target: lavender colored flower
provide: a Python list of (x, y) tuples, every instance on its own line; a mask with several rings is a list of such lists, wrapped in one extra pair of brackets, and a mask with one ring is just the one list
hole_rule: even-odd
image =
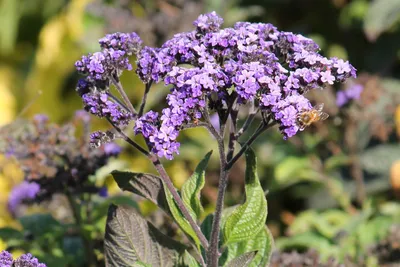
[(354, 84), (349, 87), (343, 90), (338, 91), (336, 95), (336, 105), (339, 107), (341, 107), (348, 103), (349, 101), (353, 100), (357, 100), (359, 99), (364, 88), (362, 85), (358, 84)]
[[(179, 148), (178, 135), (185, 125), (203, 119), (205, 109), (220, 115), (233, 101), (238, 108), (248, 102), (256, 103), (257, 108), (277, 122), (285, 139), (294, 135), (300, 130), (298, 119), (300, 113), (310, 110), (312, 106), (304, 95), (307, 91), (344, 81), (348, 78), (356, 76), (356, 70), (349, 62), (336, 58), (326, 58), (318, 53), (319, 47), (314, 41), (299, 34), (281, 31), (271, 24), (239, 22), (232, 28), (221, 29), (223, 19), (214, 12), (199, 16), (194, 22), (195, 30), (177, 34), (158, 48), (146, 47), (137, 49), (137, 67), (136, 72), (141, 80), (146, 84), (163, 82), (170, 87), (170, 93), (166, 96), (167, 106), (159, 114), (151, 111), (136, 119), (135, 134), (142, 134), (153, 152), (159, 156), (171, 159)], [(106, 51), (113, 49), (126, 53), (120, 55), (121, 60), (125, 58), (129, 45), (139, 47), (141, 42), (137, 35), (116, 33), (100, 40), (102, 52), (84, 57), (77, 64), (78, 71), (86, 73), (88, 82), (103, 80), (114, 73), (116, 69), (121, 70), (128, 68), (122, 63), (108, 63)], [(91, 88), (89, 93), (82, 95), (87, 109), (97, 116), (108, 116), (114, 121), (112, 114), (119, 115), (120, 110), (113, 107), (108, 107), (108, 99)], [(112, 109), (117, 112), (104, 113)]]
[[(107, 89), (110, 83), (110, 79), (120, 76), (123, 70), (132, 70), (132, 67), (127, 56), (127, 52), (120, 50), (116, 50), (112, 48), (104, 49), (100, 52), (96, 52), (92, 54), (86, 56), (82, 56), (81, 60), (78, 60), (75, 64), (77, 71), (85, 75), (87, 75), (86, 80), (91, 83), (96, 85), (97, 88), (102, 89)], [(81, 83), (78, 87), (78, 91), (84, 91), (85, 85)], [(86, 87), (89, 85), (87, 83)]]
[(40, 185), (34, 182), (30, 182), (24, 181), (23, 182), (13, 188), (10, 194), (8, 201), (8, 206), (10, 210), (10, 211), (14, 212), (18, 206), (19, 205), (24, 201), (27, 200), (33, 200), (39, 192), (40, 190)]
[(79, 110), (75, 112), (75, 118), (81, 120), (86, 123), (90, 122), (90, 115), (84, 110)]
[(18, 259), (17, 258), (14, 262), (13, 266), (18, 267), (46, 267), (46, 265), (42, 263), (39, 263), (38, 259), (34, 257), (29, 253), (21, 255)]
[(120, 146), (115, 143), (106, 143), (104, 146), (104, 151), (106, 155), (111, 156), (116, 156), (120, 154), (122, 149)]
[(215, 32), (215, 31), (219, 30), (219, 29), (223, 22), (223, 19), (219, 16), (217, 15), (215, 11), (207, 14), (201, 15), (200, 15), (197, 20), (194, 21), (193, 25), (202, 30), (205, 31)]
[(4, 251), (0, 252), (0, 267), (11, 267), (13, 262), (13, 258), (11, 254), (7, 251)]
[(79, 79), (78, 83), (76, 87), (76, 90), (80, 97), (81, 95), (81, 97), (85, 94), (89, 93), (94, 86), (93, 84), (85, 79)]
[(129, 124), (133, 117), (131, 113), (123, 108), (119, 103), (115, 102), (108, 97), (107, 93), (94, 92), (92, 93), (83, 94), (82, 99), (86, 110), (91, 113), (99, 117), (105, 117), (110, 119), (114, 123), (121, 126)]
[(43, 114), (38, 114), (34, 116), (33, 120), (38, 123), (41, 124), (46, 123), (49, 119), (47, 115)]
[(111, 49), (124, 51), (127, 55), (137, 54), (140, 50), (143, 42), (139, 36), (134, 32), (130, 33), (124, 33), (116, 32), (118, 33), (108, 34), (103, 38), (99, 40), (99, 43), (102, 49)]
[(347, 103), (348, 103), (349, 100), (345, 92), (346, 91), (340, 90), (342, 91), (338, 91), (336, 95), (336, 104), (338, 107), (342, 107), (343, 106)]

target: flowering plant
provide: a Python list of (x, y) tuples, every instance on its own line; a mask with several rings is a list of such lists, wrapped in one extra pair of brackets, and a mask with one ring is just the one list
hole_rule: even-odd
[[(107, 119), (113, 127), (112, 131), (94, 133), (91, 137), (91, 144), (98, 145), (116, 138), (122, 138), (148, 158), (153, 164), (159, 175), (114, 171), (112, 175), (121, 188), (147, 198), (171, 215), (191, 241), (192, 249), (165, 236), (132, 209), (112, 205), (109, 210), (105, 240), (105, 257), (107, 266), (128, 266), (137, 264), (157, 266), (173, 266), (183, 261), (187, 266), (265, 266), (269, 259), (273, 239), (265, 225), (267, 214), (267, 203), (257, 175), (256, 157), (250, 146), (259, 135), (274, 125), (278, 125), (284, 139), (290, 138), (313, 122), (327, 118), (320, 104), (316, 109), (305, 96), (307, 91), (345, 80), (356, 75), (356, 69), (347, 62), (337, 58), (326, 58), (318, 53), (319, 47), (315, 42), (301, 35), (280, 31), (270, 24), (239, 22), (232, 28), (221, 29), (223, 19), (213, 12), (198, 17), (194, 24), (196, 30), (177, 34), (158, 48), (146, 47), (136, 33), (116, 33), (107, 35), (100, 40), (101, 51), (85, 56), (75, 64), (78, 71), (87, 76), (77, 84), (77, 92), (82, 98), (86, 110), (96, 116)], [(171, 160), (179, 153), (180, 144), (178, 140), (179, 133), (186, 128), (205, 127), (218, 143), (220, 170), (218, 194), (215, 212), (207, 217), (199, 226), (198, 221), (204, 214), (199, 194), (205, 183), (205, 172), (211, 152), (200, 162), (193, 175), (185, 183), (178, 193), (159, 158)], [(245, 192), (246, 198), (244, 203), (224, 210), (224, 196), (230, 169), (244, 153), (246, 158)], [(124, 70), (133, 70), (128, 57), (132, 55), (136, 56), (137, 64), (136, 73), (145, 85), (144, 96), (137, 110), (133, 107), (119, 79)], [(153, 84), (162, 82), (171, 89), (162, 112), (145, 111), (147, 97)], [(142, 135), (148, 148), (142, 147), (125, 132), (132, 122), (134, 135)], [(257, 129), (247, 138), (250, 126), (257, 116), (261, 121)], [(240, 124), (239, 115), (244, 113), (248, 119)], [(218, 125), (210, 123), (213, 116), (218, 117)], [(113, 94), (113, 87), (118, 91), (121, 99)]]
[[(117, 197), (105, 199), (107, 195), (107, 188), (101, 185), (101, 181), (96, 180), (96, 172), (120, 153), (121, 147), (111, 142), (99, 148), (94, 148), (89, 145), (90, 125), (90, 115), (81, 110), (76, 112), (74, 119), (62, 125), (51, 124), (45, 115), (36, 115), (32, 121), (20, 120), (1, 129), (0, 134), (4, 143), (0, 147), (0, 153), (16, 159), (24, 173), (24, 179), (21, 183), (14, 186), (8, 197), (8, 209), (13, 217), (22, 224), (22, 231), (12, 228), (0, 227), (0, 241), (5, 240), (10, 250), (19, 249), (30, 251), (40, 259), (44, 258), (43, 253), (48, 246), (55, 250), (59, 247), (65, 248), (74, 243), (74, 250), (66, 252), (60, 260), (59, 256), (48, 254), (45, 260), (50, 266), (54, 266), (54, 260), (59, 260), (66, 266), (72, 262), (76, 264), (77, 251), (85, 251), (85, 266), (94, 266), (100, 263), (95, 255), (102, 252), (102, 229), (92, 225), (101, 219), (99, 214), (105, 213), (103, 205), (118, 201), (127, 204), (135, 203), (129, 198)], [(68, 216), (59, 216), (57, 221), (52, 215), (38, 213), (26, 214), (25, 204), (44, 203), (49, 207), (57, 204), (57, 209)], [(23, 266), (43, 266), (37, 263), (37, 259), (33, 258), (28, 254), (12, 263), (12, 259), (7, 261), (11, 256), (5, 252), (0, 255), (5, 263), (0, 267)]]

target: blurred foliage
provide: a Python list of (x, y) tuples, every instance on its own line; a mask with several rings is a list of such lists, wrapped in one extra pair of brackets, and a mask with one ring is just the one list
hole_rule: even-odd
[[(255, 143), (262, 186), (268, 193), (269, 215), (267, 221), (280, 249), (306, 249), (311, 246), (320, 248), (319, 253), (324, 257), (334, 256), (343, 260), (348, 256), (358, 260), (367, 249), (385, 236), (389, 225), (399, 220), (400, 170), (400, 0), (207, 0), (202, 1), (178, 0), (145, 1), (121, 0), (36, 0), (0, 0), (0, 126), (18, 117), (30, 117), (38, 112), (48, 114), (52, 121), (61, 122), (71, 118), (75, 110), (83, 107), (74, 89), (78, 77), (74, 69), (74, 62), (83, 54), (94, 51), (98, 39), (107, 32), (122, 31), (137, 31), (148, 45), (159, 45), (174, 33), (190, 29), (192, 21), (202, 12), (214, 10), (225, 18), (226, 26), (231, 26), (235, 21), (246, 20), (272, 23), (280, 29), (304, 34), (317, 41), (325, 55), (346, 58), (358, 69), (359, 79), (352, 81), (365, 87), (361, 98), (342, 107), (336, 105), (336, 92), (350, 85), (308, 93), (315, 103), (325, 103), (325, 110), (331, 117), (323, 123), (318, 123), (288, 141), (284, 141), (276, 129), (266, 134)], [(0, 228), (0, 249), (8, 247), (18, 254), (28, 249), (39, 258), (45, 258), (49, 266), (67, 266), (69, 262), (79, 266), (80, 241), (68, 234), (68, 216), (54, 203), (28, 209), (26, 214), (41, 213), (32, 219), (14, 218), (7, 212), (7, 196), (12, 187), (23, 178), (16, 164), (3, 157), (0, 162)], [(180, 188), (196, 167), (198, 156), (205, 154), (216, 145), (206, 131), (189, 129), (182, 137), (181, 155), (173, 162), (165, 162), (176, 186)], [(144, 159), (128, 148), (121, 161), (113, 163), (98, 174), (107, 184), (113, 195), (121, 191), (107, 174), (114, 169), (128, 169), (132, 171), (155, 172)], [(215, 202), (218, 167), (216, 152), (210, 159), (203, 195), (205, 212), (209, 212)], [(226, 204), (233, 205), (243, 198), (244, 184), (244, 160), (237, 163), (231, 174)], [(137, 104), (145, 88), (135, 76), (125, 73), (122, 78), (130, 98)], [(138, 200), (141, 211), (150, 216), (154, 224), (165, 230), (168, 223), (149, 203)], [(105, 204), (99, 204), (95, 222), (87, 227), (89, 233), (104, 234)], [(150, 108), (159, 110), (158, 102), (168, 91), (161, 86), (156, 86), (148, 101)], [(30, 219), (46, 224), (37, 240), (30, 242), (27, 232), (32, 225)], [(95, 128), (107, 128), (104, 122), (96, 121)]]

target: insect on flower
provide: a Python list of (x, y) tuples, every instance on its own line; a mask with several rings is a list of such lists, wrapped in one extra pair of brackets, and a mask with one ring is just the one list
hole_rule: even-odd
[(313, 123), (318, 121), (322, 121), (328, 118), (329, 116), (328, 114), (322, 111), (324, 105), (323, 103), (317, 105), (313, 108), (311, 110), (305, 111), (299, 114), (298, 115), (297, 120), (298, 118), (298, 123), (300, 130), (304, 130), (307, 126), (309, 126)]

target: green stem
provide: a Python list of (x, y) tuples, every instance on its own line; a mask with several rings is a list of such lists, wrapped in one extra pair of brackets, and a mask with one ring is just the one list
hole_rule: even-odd
[(87, 266), (90, 267), (95, 267), (96, 265), (96, 258), (94, 253), (94, 246), (91, 239), (90, 238), (86, 238), (84, 227), (84, 221), (81, 215), (81, 212), (80, 207), (76, 202), (74, 198), (71, 194), (70, 192), (66, 192), (66, 195), (72, 211), (76, 226), (78, 227), (80, 235), (82, 239), (84, 246), (87, 262)]

